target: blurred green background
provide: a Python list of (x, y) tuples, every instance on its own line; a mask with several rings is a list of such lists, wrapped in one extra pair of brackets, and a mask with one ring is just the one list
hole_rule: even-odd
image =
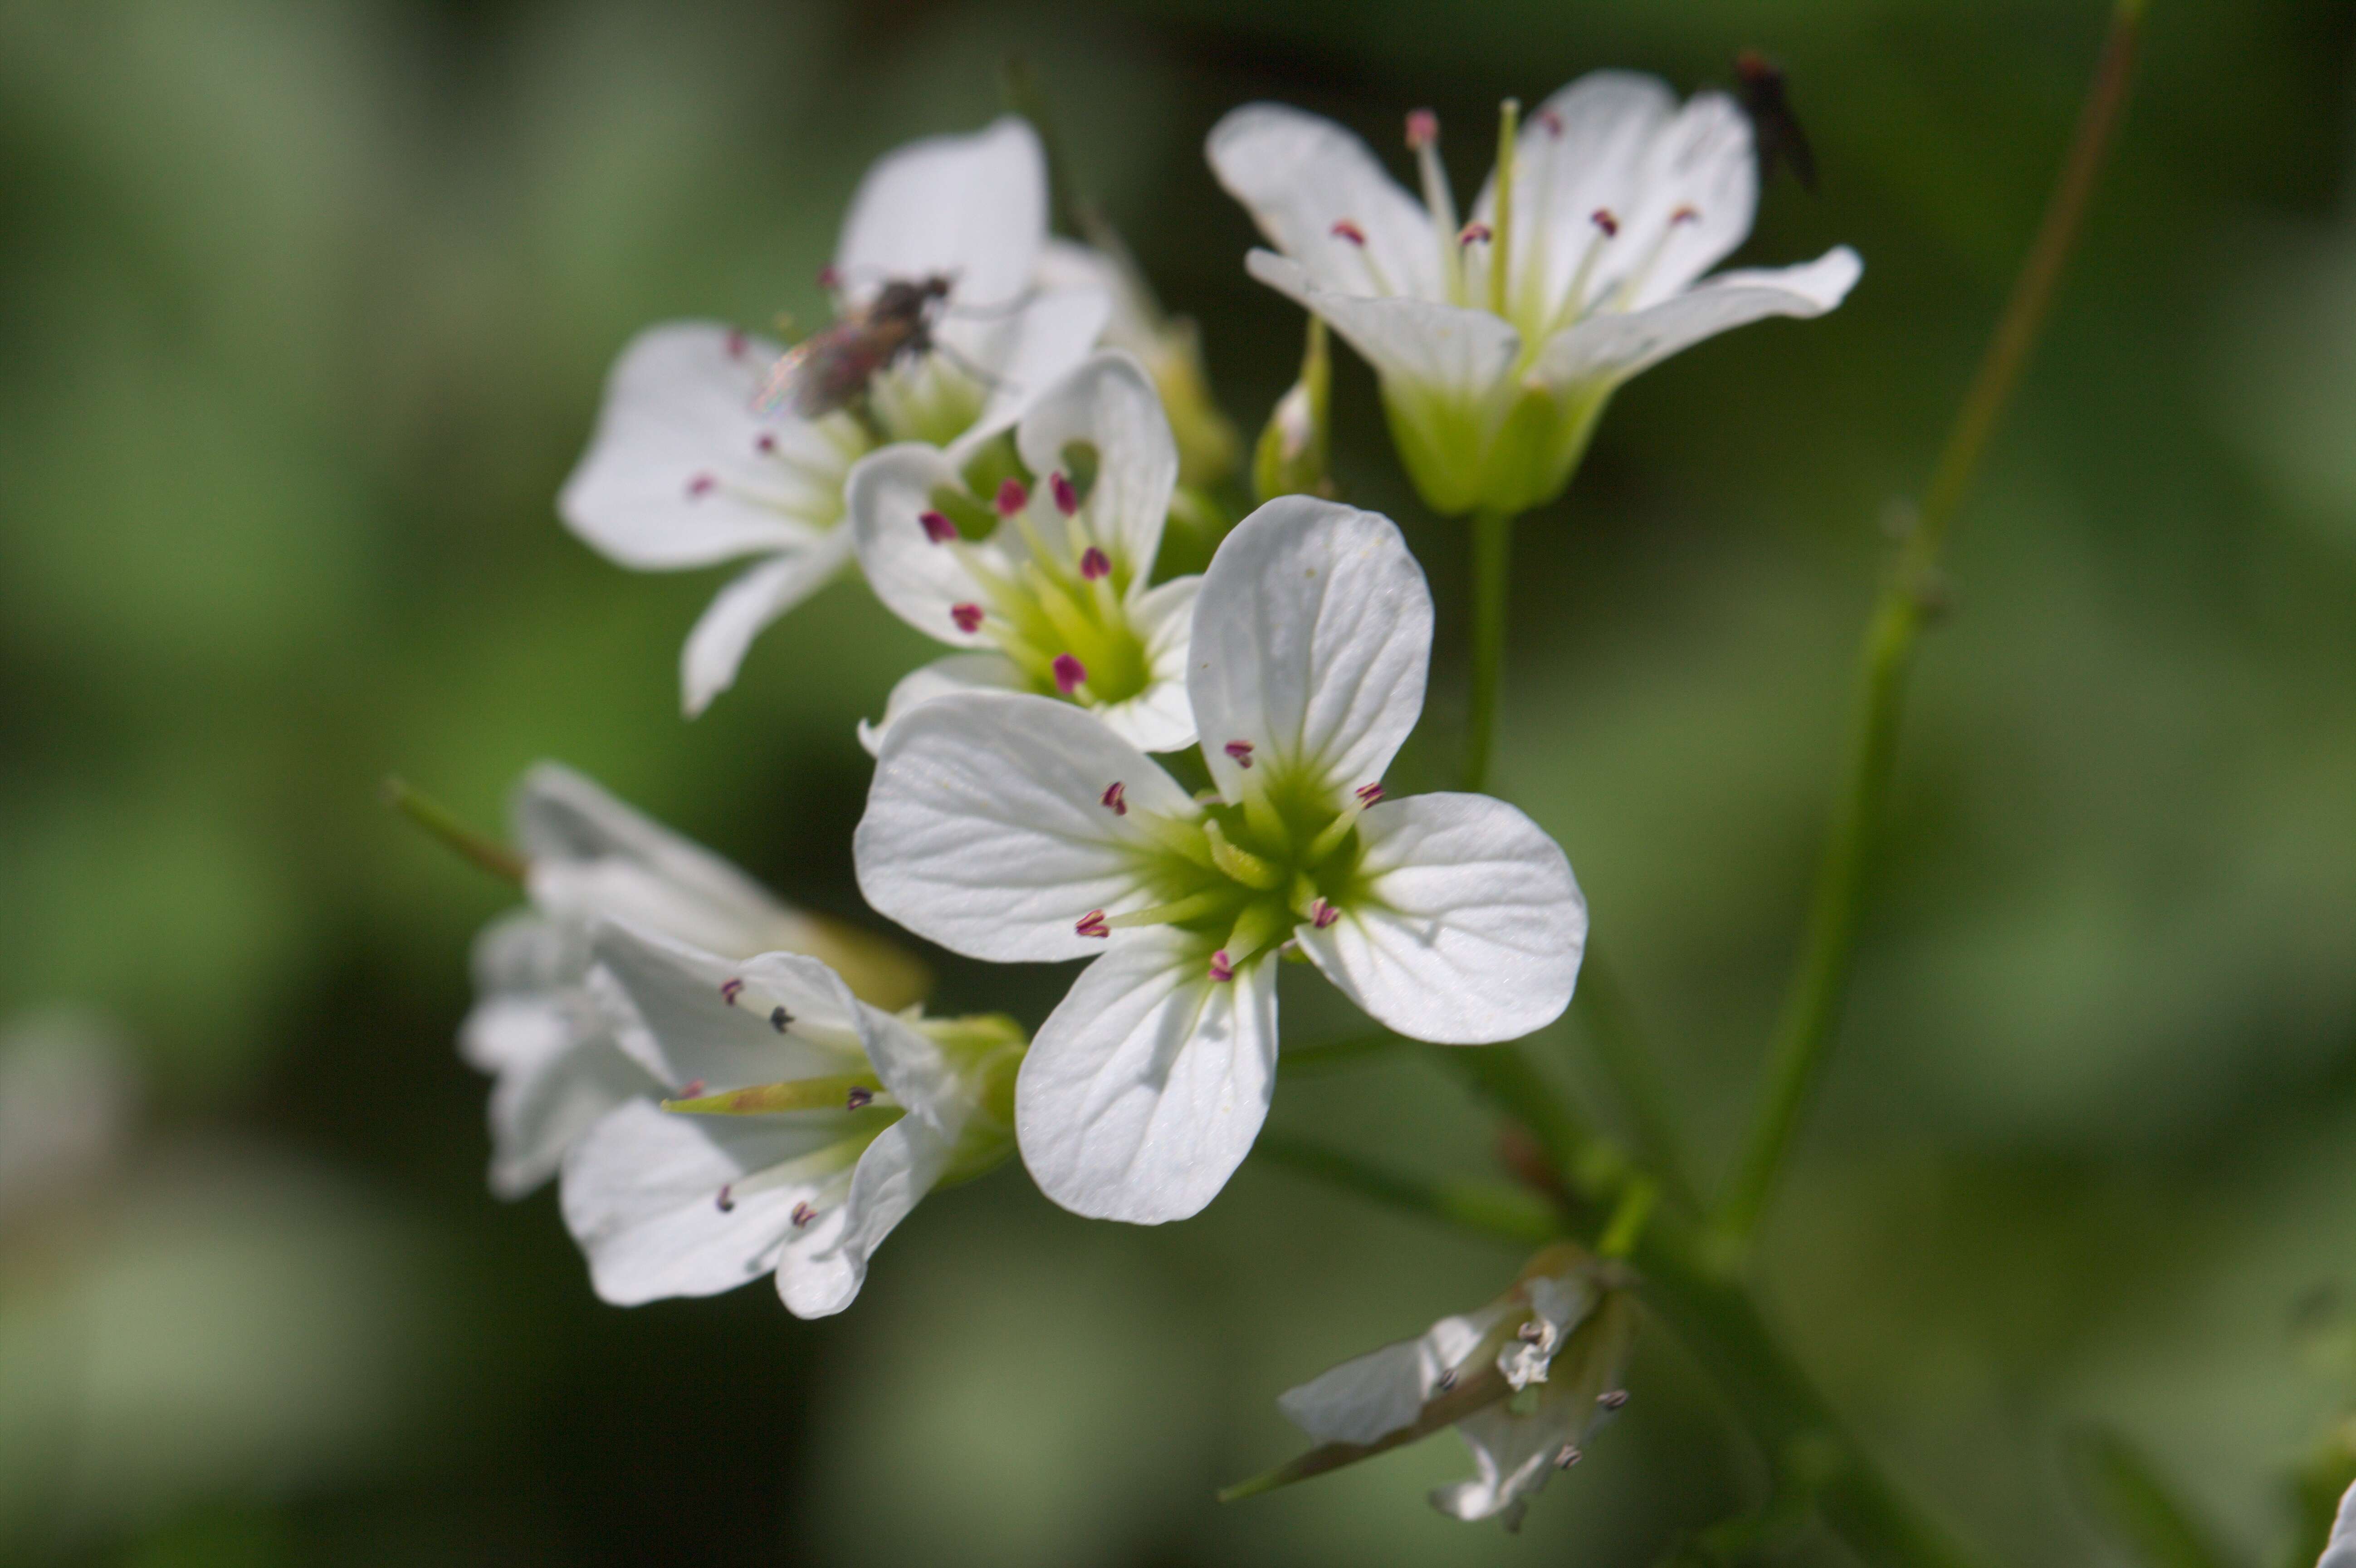
[[(470, 933), (510, 895), (401, 826), (375, 793), (395, 769), (487, 826), (528, 762), (567, 760), (813, 907), (861, 917), (849, 849), (869, 770), (851, 727), (929, 647), (846, 583), (770, 631), (708, 717), (678, 719), (677, 647), (722, 574), (628, 575), (570, 539), (551, 511), (619, 345), (657, 318), (821, 314), (815, 276), (859, 172), (894, 143), (987, 120), (1010, 49), (1036, 64), (1083, 169), (1173, 306), (1200, 319), (1223, 399), (1253, 429), (1293, 371), (1298, 313), (1240, 271), (1249, 227), (1202, 166), (1200, 138), (1227, 106), (1271, 95), (1337, 114), (1390, 150), (1405, 109), (1437, 106), (1462, 189), (1479, 176), (1494, 103), (1610, 64), (1722, 85), (1741, 46), (1781, 59), (1824, 171), (1818, 197), (1778, 179), (1741, 261), (1776, 264), (1855, 243), (1866, 279), (1833, 317), (1747, 328), (1653, 370), (1620, 397), (1569, 498), (1524, 525), (1500, 784), (1565, 843), (1713, 1174), (1740, 1126), (1830, 796), (1857, 636), (1893, 507), (1919, 484), (2034, 222), (2101, 36), (2096, 0), (1505, 0), (1457, 11), (1398, 0), (716, 4), (8, 0), (0, 5), (0, 1560), (62, 1563), (1628, 1563), (1757, 1496), (1761, 1469), (1665, 1333), (1644, 1341), (1631, 1411), (1514, 1537), (1440, 1519), (1419, 1495), (1464, 1466), (1452, 1437), (1232, 1509), (1209, 1491), (1293, 1450), (1277, 1391), (1502, 1287), (1521, 1260), (1251, 1166), (1198, 1221), (1152, 1232), (1081, 1221), (1045, 1204), (1014, 1166), (923, 1206), (841, 1318), (798, 1323), (766, 1288), (626, 1312), (597, 1304), (547, 1193), (505, 1207), (484, 1191), (483, 1085), (454, 1056)], [(1928, 645), (1906, 731), (1894, 829), (1839, 1057), (1763, 1249), (1763, 1293), (1808, 1364), (1921, 1498), (2013, 1563), (2118, 1563), (2070, 1487), (2065, 1437), (2089, 1421), (2127, 1432), (2246, 1561), (2282, 1550), (2291, 1475), (2356, 1394), (2356, 10), (2340, 0), (2155, 0), (2137, 99), (2050, 333), (1959, 531), (1954, 614)], [(1274, 1124), (1433, 1170), (1484, 1168), (1489, 1131), (1450, 1077), (1406, 1059), (1281, 1086)], [(1446, 783), (1462, 706), (1462, 538), (1420, 515), (1388, 455), (1367, 375), (1344, 357), (1336, 463), (1347, 495), (1407, 526), (1443, 606), (1435, 698), (1400, 782)], [(1065, 977), (943, 961), (944, 1003), (1044, 1016)], [(1349, 1029), (1309, 986), (1287, 999), (1290, 1039)], [(1588, 1072), (1568, 1025), (1539, 1048), (1574, 1083)]]

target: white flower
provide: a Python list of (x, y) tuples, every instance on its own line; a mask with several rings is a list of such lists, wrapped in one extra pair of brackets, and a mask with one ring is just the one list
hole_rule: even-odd
[(1083, 357), (1103, 326), (1110, 304), (1094, 288), (1035, 289), (1032, 279), (1046, 238), (1046, 172), (1036, 137), (1025, 123), (1010, 117), (974, 135), (925, 139), (892, 153), (869, 171), (854, 197), (830, 274), (851, 312), (890, 283), (945, 277), (951, 290), (930, 326), (936, 351), (904, 357), (869, 381), (864, 407), (808, 419), (760, 406), (782, 347), (714, 323), (680, 322), (649, 328), (626, 347), (610, 376), (597, 432), (559, 498), (559, 512), (574, 533), (620, 564), (638, 570), (680, 570), (753, 556), (755, 563), (721, 592), (692, 631), (682, 655), (683, 704), (691, 717), (731, 684), (753, 637), (850, 564), (852, 542), (839, 524), (847, 478), (859, 459), (881, 441), (920, 440), (964, 458), (1016, 418), (1026, 400)]
[(2319, 1561), (2318, 1568), (2356, 1568), (2356, 1485), (2351, 1485), (2341, 1499), (2326, 1550)]
[[(916, 703), (953, 691), (989, 688), (1057, 695), (1087, 707), (1116, 732), (1145, 751), (1171, 751), (1195, 740), (1184, 687), (1187, 639), (1197, 577), (1148, 588), (1176, 478), (1177, 457), (1170, 428), (1147, 372), (1127, 354), (1101, 351), (1043, 392), (1015, 428), (1017, 450), (1034, 484), (1006, 477), (987, 502), (969, 498), (954, 456), (920, 443), (891, 446), (861, 464), (848, 489), (851, 528), (866, 577), (882, 601), (918, 630), (969, 651), (920, 668), (897, 685), (886, 705), (885, 728)], [(964, 539), (948, 507), (998, 516), (996, 529), (979, 542)], [(862, 724), (862, 740), (874, 751), (882, 731)]]
[(554, 763), (541, 763), (524, 775), (512, 800), (513, 835), (527, 864), (526, 887), (533, 904), (487, 926), (477, 942), (474, 965), (480, 998), (461, 1028), (461, 1051), (472, 1066), (497, 1076), (488, 1108), (494, 1148), (489, 1185), (501, 1197), (520, 1197), (552, 1176), (571, 1140), (619, 1104), (660, 1087), (618, 1049), (607, 1019), (586, 988), (591, 930), (600, 918), (618, 918), (722, 955), (743, 956), (776, 949), (820, 955), (857, 979), (859, 991), (880, 1004), (899, 1007), (920, 997), (926, 982), (921, 966), (882, 940), (791, 909), (732, 866), (628, 808), (585, 778)]
[(1439, 157), (1437, 123), (1426, 111), (1408, 118), (1408, 141), (1419, 158), (1423, 201), (1399, 188), (1360, 139), (1325, 119), (1274, 104), (1234, 110), (1210, 133), (1207, 156), (1223, 185), (1245, 205), (1280, 255), (1255, 250), (1249, 272), (1325, 318), (1376, 369), (1401, 459), (1430, 506), (1447, 515), (1482, 507), (1517, 512), (1548, 500), (1564, 487), (1610, 392), (1639, 370), (1719, 332), (1771, 315), (1813, 316), (1837, 306), (1859, 274), (1859, 259), (1844, 246), (1804, 266), (1697, 277), (1747, 237), (1757, 195), (1750, 122), (1723, 94), (1701, 93), (1681, 109), (1665, 84), (1642, 75), (1599, 71), (1563, 88), (1500, 146), (1508, 176), (1493, 176), (1461, 226)]
[(873, 1252), (917, 1201), (940, 1182), (987, 1169), (1010, 1149), (1012, 1080), (1024, 1043), (1010, 1019), (934, 1020), (888, 1014), (858, 1001), (839, 976), (814, 958), (777, 952), (735, 962), (610, 923), (595, 934), (594, 976), (616, 1022), (621, 1049), (677, 1099), (624, 1103), (577, 1139), (564, 1156), (561, 1200), (567, 1225), (587, 1256), (596, 1293), (616, 1305), (715, 1294), (773, 1272), (786, 1307), (805, 1318), (841, 1311), (858, 1293)]
[(1516, 1039), (1558, 1017), (1570, 996), (1585, 933), (1585, 908), (1562, 851), (1525, 815), (1486, 796), (1449, 793), (1382, 802), (1381, 776), (1421, 710), (1433, 613), (1424, 577), (1388, 518), (1296, 496), (1263, 506), (1225, 539), (1205, 577), (1194, 611), (1188, 688), (1215, 793), (1197, 800), (1143, 752), (1069, 706), (1026, 695), (967, 694), (915, 708), (887, 734), (854, 848), (862, 889), (876, 909), (958, 953), (995, 961), (1048, 961), (1099, 955), (1040, 1029), (1018, 1084), (1017, 1129), (1026, 1163), (1047, 1195), (1079, 1213), (1149, 1223), (1188, 1217), (1214, 1197), (1248, 1150), (1266, 1114), (1277, 1048), (1275, 958), (1293, 944), (1368, 1014), (1405, 1035), (1453, 1044)]
[(1473, 1454), (1476, 1476), (1430, 1494), (1435, 1508), (1466, 1521), (1501, 1515), (1508, 1529), (1517, 1528), (1528, 1499), (1554, 1472), (1575, 1464), (1595, 1423), (1626, 1403), (1619, 1380), (1636, 1323), (1624, 1272), (1566, 1243), (1539, 1253), (1509, 1292), (1473, 1314), (1442, 1318), (1424, 1335), (1356, 1358), (1280, 1396), (1280, 1410), (1321, 1446), (1225, 1496), (1247, 1495), (1299, 1480), (1455, 1425)]

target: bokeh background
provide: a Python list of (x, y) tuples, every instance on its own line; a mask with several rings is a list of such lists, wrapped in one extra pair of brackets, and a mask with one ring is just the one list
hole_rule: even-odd
[[(721, 574), (627, 575), (568, 538), (551, 511), (616, 348), (658, 318), (821, 314), (815, 276), (860, 170), (902, 139), (986, 121), (1010, 50), (1038, 69), (1082, 170), (1172, 305), (1201, 320), (1222, 399), (1252, 429), (1292, 373), (1297, 313), (1241, 272), (1249, 229), (1202, 166), (1200, 139), (1226, 107), (1271, 95), (1333, 112), (1392, 150), (1405, 109), (1437, 106), (1462, 189), (1485, 166), (1493, 106), (1607, 64), (1722, 85), (1745, 45), (1781, 59), (1824, 171), (1820, 196), (1779, 178), (1740, 261), (1777, 263), (1855, 243), (1866, 279), (1835, 316), (1748, 328), (1652, 371), (1620, 397), (1569, 498), (1525, 523), (1500, 783), (1567, 845), (1711, 1176), (1737, 1135), (1800, 915), (1887, 517), (1919, 484), (2034, 222), (2102, 32), (2098, 0), (1490, 0), (700, 4), (5, 0), (0, 43), (0, 1560), (48, 1563), (1648, 1563), (1668, 1536), (1755, 1500), (1761, 1470), (1669, 1337), (1644, 1341), (1630, 1412), (1514, 1537), (1440, 1519), (1419, 1496), (1464, 1463), (1451, 1436), (1290, 1492), (1223, 1510), (1210, 1490), (1292, 1451), (1278, 1390), (1500, 1288), (1520, 1259), (1250, 1165), (1199, 1221), (1155, 1232), (1086, 1223), (1046, 1205), (1015, 1166), (924, 1205), (843, 1317), (798, 1323), (766, 1288), (626, 1312), (597, 1304), (546, 1192), (509, 1207), (484, 1190), (483, 1086), (454, 1057), (470, 933), (512, 895), (395, 821), (376, 789), (396, 770), (489, 827), (527, 763), (567, 760), (811, 906), (862, 919), (848, 849), (869, 771), (851, 728), (926, 647), (847, 582), (760, 641), (739, 686), (693, 725), (677, 716), (676, 649)], [(1762, 1290), (1809, 1366), (1922, 1499), (2012, 1563), (2117, 1563), (2071, 1483), (2070, 1435), (2094, 1422), (2131, 1435), (2239, 1562), (2274, 1563), (2288, 1537), (2290, 1479), (2356, 1394), (2356, 12), (2340, 0), (2155, 0), (2136, 101), (2051, 332), (1958, 531), (1953, 615), (1926, 646), (1859, 982), (1826, 1097), (1762, 1250)], [(1433, 1171), (1492, 1169), (1488, 1128), (1451, 1078), (1409, 1058), (1281, 1086), (1275, 1124)], [(1420, 515), (1387, 454), (1367, 376), (1344, 357), (1336, 465), (1348, 496), (1401, 517), (1443, 604), (1434, 702), (1401, 777), (1445, 783), (1461, 715), (1463, 539)], [(942, 962), (944, 1003), (1043, 1016), (1064, 976)], [(1286, 1003), (1294, 1040), (1351, 1027), (1309, 987)], [(1589, 1075), (1568, 1024), (1537, 1048), (1570, 1083)]]

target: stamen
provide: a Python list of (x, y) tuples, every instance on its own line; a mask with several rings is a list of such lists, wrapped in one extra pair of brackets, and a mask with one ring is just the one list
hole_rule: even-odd
[(791, 1223), (797, 1230), (806, 1227), (818, 1217), (818, 1211), (806, 1201), (798, 1201), (789, 1216)]
[(1354, 222), (1345, 219), (1333, 223), (1330, 231), (1331, 235), (1362, 249), (1367, 244), (1367, 239), (1363, 229)]
[(1087, 673), (1085, 665), (1069, 652), (1056, 655), (1052, 666), (1054, 680), (1059, 693), (1067, 697), (1087, 682)]
[(1227, 952), (1224, 949), (1214, 951), (1209, 963), (1209, 977), (1215, 983), (1227, 983), (1233, 981), (1234, 972)]
[(838, 291), (841, 284), (841, 277), (837, 269), (830, 264), (822, 267), (818, 274), (818, 283), (822, 290), (830, 293)]
[(875, 1097), (873, 1091), (863, 1086), (853, 1086), (847, 1092), (845, 1106), (846, 1111), (856, 1111), (869, 1104)]
[(1580, 1462), (1583, 1456), (1581, 1450), (1575, 1445), (1566, 1444), (1555, 1456), (1554, 1465), (1558, 1469), (1566, 1470)]
[(726, 352), (731, 359), (742, 359), (748, 347), (747, 335), (740, 328), (731, 328), (725, 339)]
[(1253, 765), (1253, 743), (1248, 741), (1237, 740), (1227, 742), (1223, 749), (1226, 754), (1235, 761), (1240, 768), (1248, 769)]
[(768, 1020), (774, 1030), (781, 1034), (786, 1033), (793, 1021), (793, 1017), (785, 1007), (781, 1005), (773, 1008)]
[(1489, 226), (1475, 221), (1466, 224), (1458, 235), (1459, 246), (1470, 246), (1474, 244), (1489, 242), (1494, 236)]
[(691, 477), (686, 485), (686, 493), (691, 499), (699, 499), (711, 492), (717, 485), (716, 477), (708, 473), (701, 473)]
[(1616, 216), (1608, 208), (1598, 208), (1590, 215), (1590, 220), (1601, 232), (1606, 239), (1616, 238), (1622, 227)]
[(1439, 126), (1436, 115), (1430, 110), (1417, 110), (1408, 116), (1408, 144), (1417, 156), (1420, 184), (1431, 226), (1439, 242), (1441, 283), (1447, 299), (1462, 304), (1463, 277), (1457, 245), (1451, 241), (1460, 228), (1449, 182), (1438, 152)]
[(935, 544), (948, 544), (958, 538), (958, 531), (951, 519), (938, 510), (926, 510), (920, 515), (919, 520), (928, 539)]
[(775, 435), (767, 432), (764, 432), (757, 435), (755, 444), (756, 451), (765, 455), (774, 455), (777, 450), (777, 444)]
[(1560, 138), (1565, 133), (1564, 122), (1558, 112), (1550, 108), (1541, 112), (1537, 118), (1539, 123), (1552, 137)]
[(1232, 889), (1212, 888), (1173, 901), (1108, 918), (1102, 923), (1109, 929), (1126, 929), (1183, 923), (1233, 909), (1237, 895)]
[(1361, 806), (1370, 806), (1383, 798), (1385, 787), (1377, 781), (1360, 786), (1354, 793)]
[(1419, 151), (1436, 143), (1440, 132), (1436, 113), (1429, 109), (1419, 109), (1409, 112), (1406, 119), (1406, 144), (1410, 150)]
[(1687, 223), (1697, 223), (1702, 219), (1698, 209), (1689, 205), (1686, 205), (1679, 208), (1672, 214), (1669, 221), (1673, 228)]
[(724, 1184), (718, 1191), (716, 1198), (716, 1206), (719, 1211), (725, 1213), (732, 1212), (735, 1205), (732, 1196), (732, 1184)]
[(1531, 1320), (1524, 1323), (1517, 1330), (1517, 1338), (1524, 1343), (1537, 1344), (1546, 1337), (1547, 1332), (1546, 1326), (1536, 1320)]
[(1451, 1392), (1456, 1387), (1459, 1381), (1458, 1371), (1451, 1368), (1443, 1371), (1436, 1381), (1435, 1386), (1438, 1391), (1442, 1392)]
[(983, 611), (980, 604), (969, 603), (963, 603), (953, 605), (950, 612), (953, 622), (960, 632), (971, 635), (979, 631), (983, 619)]
[(1100, 803), (1117, 816), (1127, 816), (1128, 808), (1125, 797), (1125, 786), (1121, 781), (1116, 781), (1104, 791)]
[(1110, 571), (1110, 564), (1108, 557), (1100, 549), (1091, 546), (1085, 550), (1080, 559), (1079, 569), (1082, 578), (1092, 581), (1108, 576)]
[(681, 1087), (679, 1097), (684, 1099), (691, 1099), (701, 1095), (705, 1087), (705, 1079), (696, 1078)]
[(1312, 923), (1314, 928), (1320, 930), (1327, 929), (1338, 920), (1340, 911), (1322, 896), (1313, 901), (1311, 909)]
[(1616, 1411), (1625, 1406), (1630, 1397), (1627, 1390), (1621, 1389), (1604, 1392), (1598, 1396), (1598, 1404), (1606, 1411)]
[(744, 988), (745, 983), (742, 978), (732, 978), (723, 983), (720, 988), (723, 1001), (726, 1005), (734, 1007), (738, 997)]
[(1215, 869), (1233, 880), (1263, 891), (1272, 891), (1285, 884), (1285, 872), (1261, 856), (1234, 845), (1215, 817), (1204, 821), (1201, 828)]
[(1010, 477), (1001, 481), (994, 499), (995, 511), (1002, 517), (1010, 517), (1023, 510), (1028, 503), (1029, 492), (1019, 480)]
[(1494, 175), (1495, 196), (1493, 218), (1496, 239), (1489, 267), (1489, 310), (1501, 317), (1507, 314), (1508, 275), (1511, 270), (1517, 132), (1520, 106), (1517, 100), (1509, 98), (1501, 102), (1498, 152)]
[(1078, 511), (1079, 502), (1076, 493), (1069, 479), (1058, 470), (1050, 475), (1050, 488), (1054, 503), (1058, 510), (1068, 518)]
[(1103, 939), (1109, 937), (1109, 928), (1106, 923), (1104, 911), (1099, 909), (1088, 912), (1076, 923), (1075, 931), (1078, 936)]

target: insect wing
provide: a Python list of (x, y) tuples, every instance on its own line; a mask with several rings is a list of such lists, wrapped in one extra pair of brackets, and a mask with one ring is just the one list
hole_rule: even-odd
[(1754, 51), (1746, 51), (1737, 60), (1737, 72), (1743, 84), (1744, 107), (1753, 124), (1761, 186), (1769, 182), (1778, 160), (1787, 164), (1803, 187), (1812, 193), (1816, 189), (1816, 167), (1805, 133), (1787, 100), (1785, 73)]

